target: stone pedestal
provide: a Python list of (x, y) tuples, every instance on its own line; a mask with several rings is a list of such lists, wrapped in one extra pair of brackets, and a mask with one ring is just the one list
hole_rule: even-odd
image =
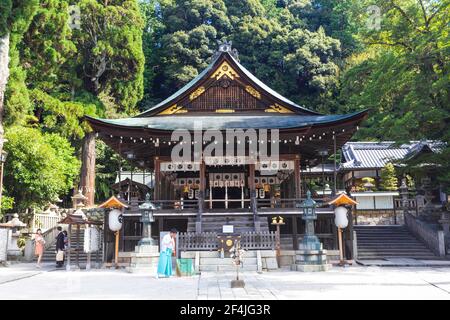
[(20, 236), (20, 232), (18, 231), (9, 230), (8, 243), (7, 250), (7, 254), (10, 259), (15, 260), (20, 256), (23, 254), (18, 246), (17, 242)]
[(159, 249), (157, 245), (152, 245), (142, 244), (135, 247), (135, 252), (131, 256), (131, 261), (130, 265), (126, 270), (131, 273), (144, 272), (149, 274), (156, 275), (159, 257)]
[(327, 250), (322, 249), (322, 245), (316, 236), (305, 237), (299, 245), (299, 250), (296, 251), (295, 262), (292, 266), (290, 270), (296, 271), (307, 272), (326, 271), (330, 269), (332, 265), (327, 262)]

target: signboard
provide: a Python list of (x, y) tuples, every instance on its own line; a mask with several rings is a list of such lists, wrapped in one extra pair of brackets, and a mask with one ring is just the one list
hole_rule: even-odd
[(222, 233), (234, 233), (234, 226), (232, 225), (223, 225), (222, 229)]
[(100, 247), (100, 234), (97, 228), (93, 227), (87, 227), (84, 232), (84, 251), (85, 253), (94, 252), (98, 251)]
[(240, 240), (241, 237), (238, 235), (218, 235), (218, 243), (219, 251), (221, 251), (225, 254), (228, 254), (231, 248), (234, 245), (235, 241)]

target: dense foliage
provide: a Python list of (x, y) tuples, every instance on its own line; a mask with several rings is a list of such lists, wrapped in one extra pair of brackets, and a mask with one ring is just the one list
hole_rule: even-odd
[[(84, 115), (115, 117), (137, 113), (136, 105), (143, 95), (144, 56), (142, 46), (143, 21), (138, 1), (56, 0), (32, 0), (1, 3), (10, 12), (0, 11), (0, 29), (2, 33), (10, 35), (9, 48), (9, 77), (6, 89), (3, 124), (7, 127), (8, 142), (4, 146), (9, 153), (5, 174), (5, 183), (8, 196), (14, 197), (14, 209), (21, 211), (30, 207), (45, 206), (49, 201), (69, 195), (79, 182), (81, 149), (81, 140), (90, 129), (83, 120)], [(80, 17), (75, 17), (68, 7), (75, 4), (80, 8)], [(21, 144), (19, 138), (29, 139)], [(99, 176), (100, 187), (103, 177)]]
[(394, 191), (398, 190), (399, 184), (398, 186), (398, 181), (397, 176), (394, 165), (391, 163), (387, 163), (381, 170), (380, 179), (381, 177), (380, 185), (381, 190)]
[[(438, 178), (448, 187), (450, 179), (449, 80), (449, 0), (247, 0), (5, 0), (0, 2), (0, 38), (9, 36), (9, 76), (5, 94), (5, 104), (0, 121), (6, 128), (9, 141), (5, 145), (10, 155), (5, 173), (6, 194), (14, 199), (14, 208), (19, 210), (42, 205), (58, 196), (63, 198), (78, 183), (81, 140), (89, 130), (83, 121), (84, 114), (111, 118), (135, 114), (162, 100), (196, 76), (208, 64), (219, 41), (230, 40), (238, 51), (241, 63), (269, 86), (298, 103), (325, 113), (343, 113), (372, 108), (369, 119), (357, 134), (356, 139), (407, 141), (425, 139), (444, 141), (443, 152), (426, 161), (438, 164)], [(114, 179), (118, 164), (117, 156), (103, 144), (97, 144), (97, 200), (112, 194), (109, 188)], [(69, 25), (73, 18), (67, 9), (76, 4), (80, 10), (79, 29)]]
[(5, 169), (8, 173), (5, 177), (4, 183), (8, 187), (7, 191), (9, 196), (13, 197), (17, 210), (23, 210), (27, 208), (38, 206), (43, 206), (55, 200), (73, 186), (73, 180), (79, 169), (79, 160), (73, 157), (74, 149), (67, 140), (57, 134), (47, 133), (41, 133), (40, 129), (16, 126), (8, 129), (6, 135), (8, 141), (5, 145), (5, 149), (9, 154)]

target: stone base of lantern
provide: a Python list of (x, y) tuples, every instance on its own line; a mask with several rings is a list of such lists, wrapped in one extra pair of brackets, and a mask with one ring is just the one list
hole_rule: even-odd
[(8, 234), (9, 241), (7, 249), (7, 254), (8, 260), (19, 260), (22, 255), (22, 252), (18, 246), (17, 242), (20, 236), (20, 232), (12, 232), (12, 230), (9, 230), (9, 236)]
[(327, 250), (322, 249), (322, 244), (319, 242), (317, 237), (313, 236), (313, 237), (303, 240), (299, 245), (299, 250), (296, 251), (295, 264), (291, 265), (291, 270), (296, 271), (305, 272), (309, 272), (328, 271), (332, 265), (327, 262)]
[(156, 275), (159, 257), (159, 246), (155, 245), (142, 244), (135, 247), (135, 252), (131, 256), (131, 261), (130, 266), (125, 269), (131, 273), (135, 273), (144, 272), (149, 274)]

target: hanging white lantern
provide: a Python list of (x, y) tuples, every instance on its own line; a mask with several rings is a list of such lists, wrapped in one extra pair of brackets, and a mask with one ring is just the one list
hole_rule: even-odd
[(109, 229), (114, 232), (118, 231), (121, 229), (123, 220), (122, 212), (121, 211), (117, 209), (110, 210), (108, 223), (109, 225)]
[(337, 206), (334, 211), (335, 213), (335, 224), (337, 227), (342, 229), (347, 227), (348, 223), (347, 212), (348, 211), (345, 207), (341, 206)]

